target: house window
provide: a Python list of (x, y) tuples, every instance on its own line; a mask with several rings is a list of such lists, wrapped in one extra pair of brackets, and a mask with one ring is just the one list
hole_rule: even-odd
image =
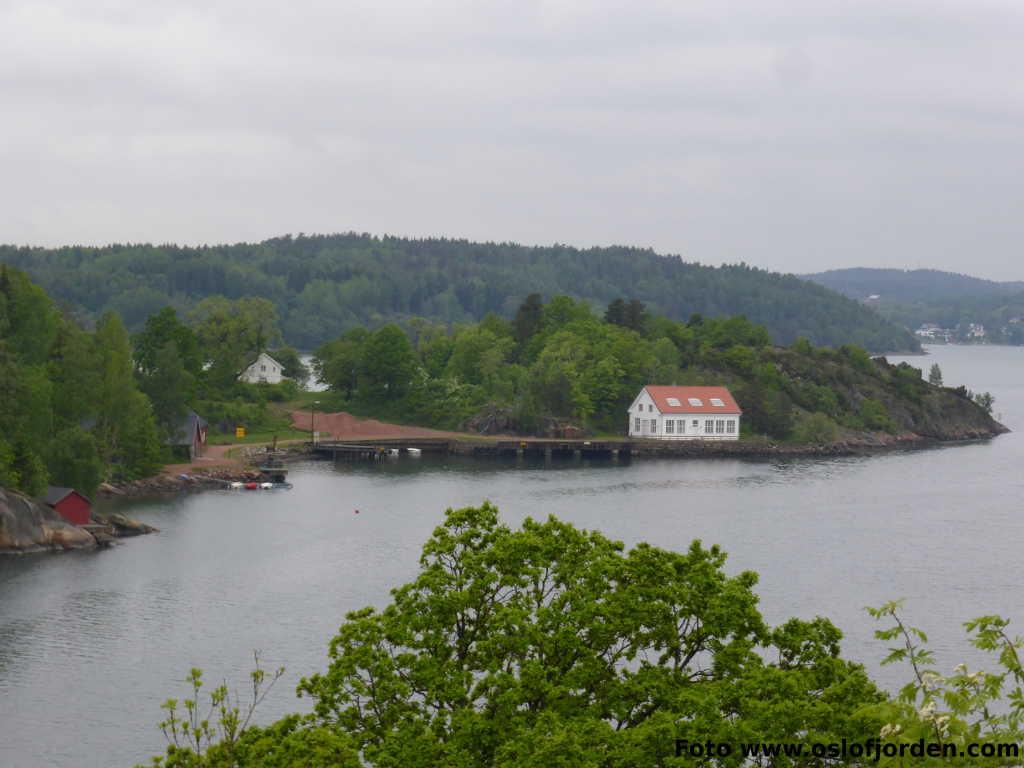
[(634, 422), (634, 432), (639, 433), (641, 429), (641, 420), (639, 417), (635, 417)]
[(714, 420), (709, 419), (705, 420), (704, 429), (705, 434), (713, 434), (714, 430)]
[(724, 407), (724, 402), (719, 398), (710, 398), (710, 403), (711, 401), (712, 406), (719, 407)]
[(680, 407), (681, 405), (680, 401), (675, 397), (667, 397), (666, 400), (669, 406)]
[(726, 432), (730, 434), (734, 434), (736, 430), (736, 423), (733, 419), (726, 422)]
[(724, 434), (725, 430), (725, 420), (720, 419), (716, 421), (716, 434)]
[(657, 420), (655, 419), (651, 419), (650, 422), (650, 427), (652, 435), (657, 433)]
[(692, 428), (695, 433), (699, 431), (699, 420), (695, 419), (692, 422)]
[(675, 423), (674, 420), (668, 419), (670, 420), (666, 420), (665, 431), (666, 434), (674, 434), (674, 427)]
[(266, 370), (266, 366), (265, 364), (261, 364), (260, 368), (261, 372), (265, 372)]
[(688, 398), (688, 402), (691, 406), (698, 407), (703, 407), (703, 403), (701, 399), (693, 397)]

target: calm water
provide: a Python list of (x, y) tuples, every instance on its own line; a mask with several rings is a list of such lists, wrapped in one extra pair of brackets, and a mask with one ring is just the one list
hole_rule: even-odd
[(943, 668), (971, 658), (958, 622), (995, 611), (1024, 622), (1023, 567), (1018, 553), (1024, 532), (1020, 501), (1024, 480), (1024, 348), (936, 347), (930, 357), (909, 359), (917, 367), (939, 362), (949, 383), (993, 392), (1002, 421), (1019, 432), (984, 443), (866, 458), (764, 462), (734, 460), (536, 465), (458, 460), (402, 460), (375, 467), (308, 462), (293, 470), (294, 491), (267, 493), (210, 492), (154, 502), (134, 502), (121, 509), (162, 530), (104, 552), (0, 558), (0, 766), (129, 766), (163, 750), (160, 701), (186, 693), (181, 681), (189, 668), (200, 665), (212, 681), (244, 682), (254, 649), (261, 649), (266, 664), (289, 670), (262, 709), (263, 720), (303, 707), (292, 692), (299, 677), (324, 669), (326, 647), (345, 611), (387, 601), (389, 589), (413, 577), (421, 544), (442, 519), (444, 508), (494, 500), (509, 523), (549, 513), (631, 543), (643, 540), (682, 550), (696, 537), (730, 552), (729, 569), (759, 571), (762, 610), (770, 622), (825, 614), (846, 631), (845, 651), (891, 686), (905, 679), (902, 671), (877, 670), (882, 650), (862, 607), (905, 596), (910, 620), (930, 633)]

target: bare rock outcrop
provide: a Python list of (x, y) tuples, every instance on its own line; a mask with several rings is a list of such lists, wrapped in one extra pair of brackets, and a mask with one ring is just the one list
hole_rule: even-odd
[(0, 552), (12, 552), (16, 553), (55, 550), (87, 549), (96, 547), (97, 542), (89, 532), (64, 520), (49, 506), (18, 493), (0, 487)]

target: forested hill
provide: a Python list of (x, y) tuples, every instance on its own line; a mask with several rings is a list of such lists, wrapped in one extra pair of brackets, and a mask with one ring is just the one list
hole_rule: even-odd
[(977, 340), (967, 334), (971, 325), (980, 325), (986, 331), (983, 340), (991, 343), (1024, 344), (1024, 282), (997, 282), (954, 273), (931, 270), (908, 270), (859, 268), (832, 271), (804, 276), (854, 299), (877, 295), (870, 305), (883, 317), (903, 327), (916, 328), (928, 322), (954, 331), (956, 340), (964, 342)]
[(277, 306), (288, 343), (309, 349), (347, 329), (420, 318), (449, 324), (475, 322), (491, 311), (509, 318), (527, 295), (536, 292), (546, 295), (565, 294), (592, 302), (598, 310), (617, 297), (642, 300), (653, 311), (681, 321), (696, 313), (712, 317), (743, 314), (754, 322), (766, 325), (776, 343), (789, 344), (802, 335), (817, 345), (857, 344), (875, 352), (919, 349), (911, 334), (853, 301), (808, 281), (744, 266), (706, 267), (638, 248), (613, 247), (582, 250), (566, 246), (536, 247), (439, 239), (410, 239), (353, 234), (281, 237), (258, 243), (191, 248), (168, 245), (116, 245), (100, 248), (72, 247), (49, 249), (0, 246), (0, 261), (22, 268), (53, 297), (90, 318), (110, 309), (119, 312), (130, 329), (137, 329), (147, 317), (169, 304), (184, 313), (208, 295), (267, 297)]
[(806, 275), (802, 276), (853, 299), (862, 299), (875, 294), (889, 301), (929, 301), (937, 299), (1011, 295), (1024, 293), (1024, 282), (998, 282), (956, 273), (927, 269), (909, 270), (865, 268), (849, 268)]

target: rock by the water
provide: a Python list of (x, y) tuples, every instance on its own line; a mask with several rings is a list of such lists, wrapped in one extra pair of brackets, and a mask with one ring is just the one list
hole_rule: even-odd
[(88, 549), (96, 547), (96, 540), (89, 532), (64, 520), (55, 510), (43, 503), (6, 489), (0, 488), (0, 552), (28, 552), (54, 550)]

